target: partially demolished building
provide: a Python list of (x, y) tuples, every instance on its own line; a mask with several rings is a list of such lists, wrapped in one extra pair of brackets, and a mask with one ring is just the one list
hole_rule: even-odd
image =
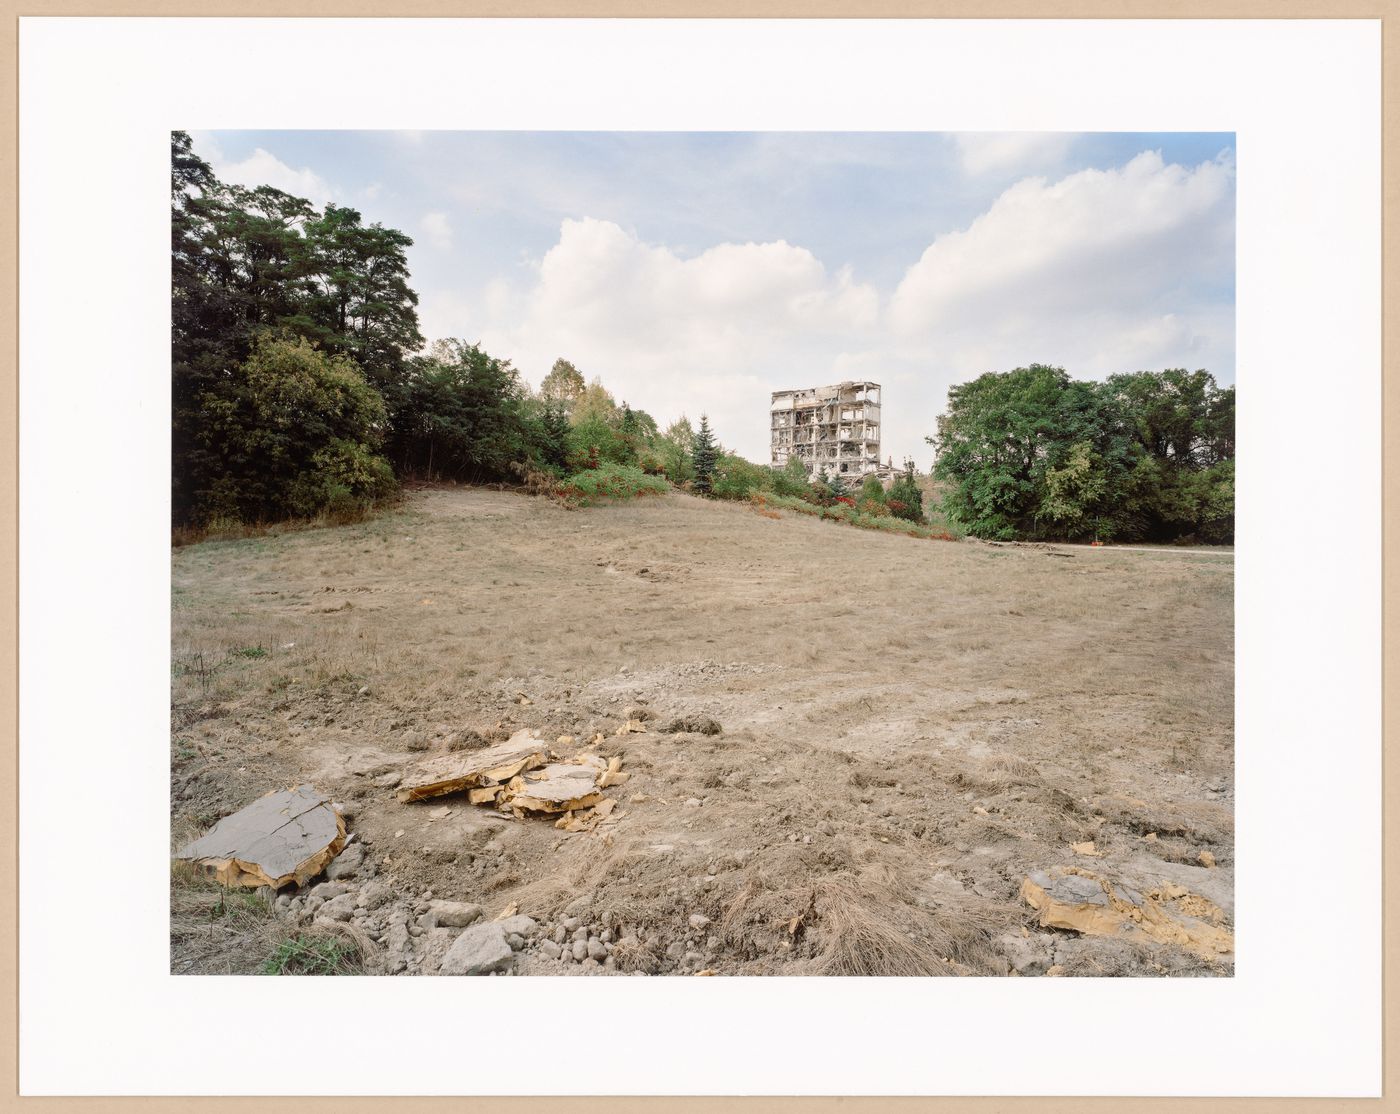
[(848, 381), (833, 386), (774, 392), (770, 400), (772, 465), (783, 468), (793, 456), (802, 461), (810, 477), (815, 477), (824, 465), (827, 475), (848, 484), (858, 483), (867, 475), (887, 472), (880, 462), (880, 384)]

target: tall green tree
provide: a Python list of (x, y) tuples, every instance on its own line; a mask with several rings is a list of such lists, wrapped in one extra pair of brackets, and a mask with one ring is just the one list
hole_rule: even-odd
[(201, 425), (197, 436), (203, 449), (203, 466), (190, 477), (196, 502), (206, 517), (223, 517), (252, 522), (313, 515), (325, 510), (347, 512), (391, 493), (396, 485), (391, 467), (379, 453), (387, 420), (382, 399), (350, 359), (325, 353), (304, 339), (260, 334), (247, 360), (233, 369), (226, 384), (200, 398)]
[(673, 483), (680, 484), (693, 479), (694, 473), (692, 463), (695, 433), (687, 417), (683, 415), (668, 426), (658, 439), (658, 453), (664, 473)]
[(403, 233), (375, 224), (364, 226), (359, 212), (329, 204), (320, 212), (308, 201), (267, 186), (250, 189), (221, 183), (182, 131), (171, 136), (172, 311), (172, 508), (176, 523), (208, 515), (198, 492), (209, 490), (202, 479), (220, 466), (222, 450), (201, 434), (206, 404), (235, 393), (235, 369), (249, 359), (262, 334), (307, 338), (327, 354), (349, 356), (386, 400), (392, 418), (407, 374), (410, 354), (422, 345), (416, 314), (417, 297), (409, 285), (405, 250), (413, 242)]
[(582, 396), (586, 388), (585, 378), (570, 361), (559, 357), (541, 383), (539, 392), (542, 398), (561, 404), (567, 412), (578, 398)]
[(691, 458), (694, 489), (703, 495), (708, 495), (712, 491), (719, 452), (718, 446), (708, 422), (708, 415), (702, 414), (700, 427), (694, 436)]
[(437, 477), (446, 477), (473, 482), (512, 478), (511, 463), (546, 454), (538, 425), (533, 424), (526, 403), (526, 391), (515, 369), (507, 361), (492, 357), (477, 346), (452, 338), (435, 345), (431, 355), (416, 359), (402, 387), (400, 405), (393, 422), (392, 457), (402, 470)]
[[(1163, 540), (1208, 534), (1217, 540), (1232, 529), (1233, 518), (1220, 510), (1232, 494), (1233, 470), (1222, 466), (1233, 459), (1233, 388), (1221, 392), (1208, 372), (1176, 369), (1113, 376), (1102, 384), (1073, 381), (1062, 368), (1033, 365), (1004, 373), (989, 373), (951, 389), (947, 411), (939, 419), (935, 476), (949, 485), (943, 508), (975, 535), (998, 538), (1082, 538)], [(1201, 473), (1219, 467), (1209, 480)]]

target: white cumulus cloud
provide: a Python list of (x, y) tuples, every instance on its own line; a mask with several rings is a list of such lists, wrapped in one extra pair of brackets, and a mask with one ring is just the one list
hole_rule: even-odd
[(614, 222), (591, 218), (563, 220), (556, 243), (512, 274), (498, 274), (477, 292), (445, 292), (423, 299), (424, 333), (462, 336), (511, 361), (535, 384), (561, 356), (661, 422), (706, 411), (724, 443), (761, 462), (768, 456), (767, 404), (770, 391), (868, 377), (886, 388), (882, 455), (928, 461), (925, 443), (953, 383), (1039, 361), (1061, 365), (1078, 378), (1176, 366), (1211, 369), (1223, 382), (1233, 381), (1234, 166), (1227, 156), (1187, 168), (1145, 151), (1118, 168), (1082, 170), (1056, 180), (1028, 177), (1007, 188), (975, 219), (932, 240), (887, 294), (789, 241), (718, 243), (695, 255), (647, 241)]
[(440, 250), (448, 250), (452, 247), (453, 233), (451, 225), (445, 213), (435, 211), (425, 214), (420, 223), (422, 231), (428, 242), (434, 247)]
[(958, 133), (954, 137), (961, 167), (966, 174), (974, 177), (998, 173), (1021, 175), (1053, 165), (1064, 158), (1076, 136), (1071, 133), (1045, 132), (985, 132), (981, 133)]
[(1164, 313), (1180, 313), (1193, 296), (1185, 288), (1230, 275), (1234, 239), (1234, 164), (1223, 158), (1191, 168), (1165, 163), (1157, 152), (1143, 152), (1119, 169), (1079, 171), (1056, 182), (1030, 177), (1011, 186), (967, 228), (938, 236), (900, 281), (890, 304), (890, 324), (899, 335), (988, 333), (1056, 336), (1068, 325), (1126, 313), (1142, 320)]
[(292, 195), (308, 199), (319, 207), (334, 199), (334, 188), (310, 168), (294, 169), (263, 148), (258, 148), (241, 161), (213, 161), (212, 165), (216, 175), (222, 181), (252, 188), (268, 185)]
[[(832, 376), (843, 345), (854, 335), (866, 336), (878, 325), (879, 301), (873, 288), (857, 281), (847, 268), (831, 273), (809, 250), (784, 242), (719, 244), (688, 258), (665, 246), (649, 244), (613, 222), (586, 218), (562, 222), (559, 238), (532, 270), (528, 281), (508, 290), (498, 281), (476, 301), (477, 319), (446, 327), (446, 331), (480, 337), (487, 350), (509, 356), (526, 377), (537, 384), (558, 356), (570, 359), (589, 377), (600, 376), (612, 394), (652, 413), (663, 424), (681, 414), (709, 413), (725, 440), (760, 460), (766, 457), (767, 428), (758, 429), (770, 391)], [(438, 324), (424, 321), (433, 336)]]

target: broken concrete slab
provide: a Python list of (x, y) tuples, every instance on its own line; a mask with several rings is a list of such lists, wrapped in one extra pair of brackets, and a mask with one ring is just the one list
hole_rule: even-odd
[(503, 784), (523, 771), (543, 765), (546, 760), (546, 746), (536, 733), (527, 729), (515, 732), (506, 742), (481, 750), (448, 753), (410, 766), (404, 772), (397, 795), (400, 802), (409, 802), (461, 791)]
[(465, 929), (444, 955), (439, 971), (440, 975), (487, 975), (494, 971), (502, 970), (510, 964), (513, 954), (500, 923), (492, 922)]
[(1049, 871), (1034, 871), (1023, 880), (1021, 897), (1038, 912), (1041, 927), (1065, 929), (1088, 935), (1101, 935), (1174, 944), (1210, 961), (1233, 952), (1233, 934), (1225, 924), (1223, 911), (1209, 899), (1167, 882), (1143, 893), (1127, 885), (1076, 867), (1056, 867)]
[(551, 813), (559, 813), (590, 807), (602, 798), (597, 788), (598, 778), (607, 771), (592, 763), (553, 763), (538, 770), (529, 771), (511, 780), (505, 800), (518, 815), (524, 811)]
[(345, 822), (328, 797), (307, 784), (285, 791), (269, 793), (243, 809), (219, 821), (208, 833), (176, 852), (175, 859), (192, 862), (225, 886), (252, 888), (265, 885), (277, 889), (294, 882), (301, 886), (321, 873), (346, 844)]

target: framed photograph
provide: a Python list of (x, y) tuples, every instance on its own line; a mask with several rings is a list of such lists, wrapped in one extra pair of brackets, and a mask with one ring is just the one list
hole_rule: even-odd
[(979, 1095), (1019, 1102), (1382, 1097), (1381, 21), (1377, 19), (521, 18), (333, 18), (26, 16), (18, 21), (19, 1095), (268, 1096), (610, 1096), (621, 1105), (704, 1097), (918, 1096), (950, 1108)]

